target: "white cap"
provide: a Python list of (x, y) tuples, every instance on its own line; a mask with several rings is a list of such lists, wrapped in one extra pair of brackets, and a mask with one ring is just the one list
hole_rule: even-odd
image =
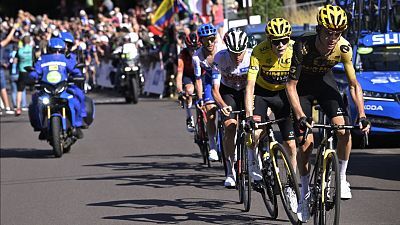
[(109, 38), (105, 35), (103, 35), (100, 37), (100, 41), (103, 42), (108, 43), (109, 42)]

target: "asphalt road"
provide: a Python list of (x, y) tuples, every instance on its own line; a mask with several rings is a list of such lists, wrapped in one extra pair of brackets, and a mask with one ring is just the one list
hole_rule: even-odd
[[(1, 225), (38, 225), (145, 224), (289, 224), (281, 206), (278, 221), (270, 219), (258, 193), (252, 192), (252, 209), (247, 213), (242, 212), (243, 206), (239, 204), (237, 191), (224, 189), (222, 166), (218, 163), (213, 163), (211, 168), (202, 165), (198, 149), (193, 142), (192, 137), (184, 128), (184, 113), (173, 101), (144, 99), (137, 105), (111, 104), (112, 99), (97, 99), (104, 104), (97, 105), (96, 118), (92, 127), (84, 131), (85, 137), (73, 146), (71, 152), (58, 159), (53, 158), (50, 145), (37, 139), (38, 134), (32, 131), (26, 114), (18, 118), (11, 116), (1, 117)], [(341, 224), (360, 225), (391, 225), (400, 224), (400, 148), (377, 149), (379, 148), (362, 150), (354, 150), (349, 164), (348, 173), (353, 192), (353, 199), (341, 203)]]

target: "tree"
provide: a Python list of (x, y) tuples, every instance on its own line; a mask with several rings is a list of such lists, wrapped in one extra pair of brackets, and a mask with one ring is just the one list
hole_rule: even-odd
[(277, 16), (282, 16), (282, 7), (283, 3), (282, 0), (253, 0), (253, 4), (252, 9), (253, 15), (259, 15), (262, 17), (262, 21), (266, 21), (270, 18), (279, 17)]

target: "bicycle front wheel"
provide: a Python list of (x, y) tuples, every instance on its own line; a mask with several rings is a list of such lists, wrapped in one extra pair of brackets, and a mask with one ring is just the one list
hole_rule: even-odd
[(261, 170), (263, 178), (262, 181), (257, 184), (254, 185), (257, 186), (257, 190), (261, 195), (265, 206), (272, 219), (276, 219), (278, 215), (277, 195), (274, 193), (274, 189), (275, 181), (273, 172), (272, 167), (272, 163), (270, 158), (263, 159), (262, 155), (258, 156), (262, 158), (262, 170)]
[(335, 152), (329, 152), (327, 156), (322, 165), (323, 168), (321, 180), (321, 192), (318, 199), (318, 209), (314, 216), (314, 220), (315, 224), (326, 225), (338, 225), (340, 216), (340, 179), (338, 162), (338, 158)]
[(298, 185), (295, 173), (288, 154), (285, 150), (282, 145), (276, 144), (272, 147), (272, 151), (274, 154), (274, 158), (275, 164), (274, 169), (276, 184), (279, 188), (279, 194), (281, 198), (285, 211), (288, 217), (292, 224), (298, 224), (297, 212), (298, 204), (300, 198), (300, 194)]
[(241, 146), (242, 154), (242, 174), (241, 172), (242, 179), (241, 177), (242, 184), (241, 184), (243, 188), (242, 192), (244, 208), (244, 211), (247, 212), (250, 210), (251, 202), (251, 180), (249, 175), (248, 166), (249, 165), (247, 152), (247, 148), (245, 143), (243, 142)]

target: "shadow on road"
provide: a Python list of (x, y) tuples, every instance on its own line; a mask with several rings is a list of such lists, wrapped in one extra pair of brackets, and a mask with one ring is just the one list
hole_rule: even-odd
[(50, 158), (54, 158), (52, 150), (33, 149), (23, 148), (13, 148), (3, 149), (4, 148), (0, 149), (0, 158), (22, 158), (37, 159)]
[(265, 221), (269, 218), (248, 214), (242, 215), (240, 210), (229, 206), (232, 205), (236, 205), (238, 202), (216, 199), (211, 199), (191, 198), (189, 199), (179, 199), (171, 200), (149, 199), (125, 200), (87, 204), (89, 206), (100, 206), (117, 207), (130, 208), (138, 210), (149, 210), (153, 208), (160, 209), (159, 207), (174, 207), (187, 210), (194, 211), (180, 214), (178, 213), (156, 213), (140, 214), (102, 217), (103, 219), (120, 220), (145, 223), (168, 224), (190, 223), (203, 222), (211, 224), (276, 224), (275, 221), (287, 221), (283, 220)]

